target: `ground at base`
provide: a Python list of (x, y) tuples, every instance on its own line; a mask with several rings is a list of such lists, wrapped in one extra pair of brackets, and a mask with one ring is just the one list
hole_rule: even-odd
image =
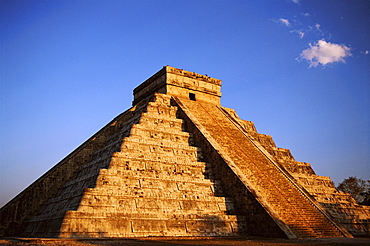
[(36, 246), (41, 245), (64, 246), (94, 246), (99, 245), (106, 246), (140, 246), (190, 246), (203, 245), (226, 246), (244, 246), (257, 245), (275, 246), (310, 245), (318, 245), (322, 246), (327, 245), (333, 246), (346, 245), (370, 245), (370, 238), (331, 238), (309, 239), (295, 239), (291, 240), (285, 239), (279, 239), (255, 237), (239, 237), (231, 238), (214, 237), (210, 238), (146, 238), (124, 239), (66, 239), (44, 238), (0, 238), (0, 245), (29, 245)]

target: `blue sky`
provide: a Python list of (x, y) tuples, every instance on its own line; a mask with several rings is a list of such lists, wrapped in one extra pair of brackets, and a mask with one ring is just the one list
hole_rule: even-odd
[(66, 1), (0, 0), (1, 40), (1, 93), (0, 206), (16, 195), (120, 113), (131, 107), (133, 89), (165, 65), (205, 74), (223, 81), (221, 105), (235, 109), (241, 118), (255, 122), (258, 131), (272, 136), (278, 147), (289, 148), (296, 160), (310, 163), (318, 175), (330, 176), (337, 184), (349, 176), (370, 179), (369, 49), (369, 1), (352, 0), (318, 1), (299, 0), (262, 1), (258, 0), (196, 1), (157, 0), (153, 1)]

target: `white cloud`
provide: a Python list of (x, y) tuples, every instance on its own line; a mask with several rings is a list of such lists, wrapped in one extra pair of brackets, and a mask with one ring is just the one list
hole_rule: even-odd
[(289, 20), (281, 18), (277, 21), (287, 26), (288, 27), (291, 25), (289, 21)]
[(314, 44), (309, 44), (309, 48), (302, 51), (300, 57), (307, 60), (310, 64), (310, 67), (315, 67), (319, 65), (325, 66), (330, 63), (337, 62), (341, 62), (345, 63), (344, 58), (352, 55), (350, 52), (350, 48), (344, 45), (327, 42), (323, 39)]
[(292, 0), (293, 3), (299, 4), (299, 0)]
[(288, 27), (292, 26), (291, 25), (291, 24), (288, 19), (281, 18), (277, 20), (275, 19), (268, 19), (276, 23), (282, 24)]
[(306, 17), (311, 16), (311, 14), (309, 13), (302, 13), (300, 14)]
[(315, 26), (316, 30), (321, 31), (320, 29), (321, 25), (320, 24), (316, 24)]
[(369, 51), (367, 50), (363, 53), (367, 55), (368, 53), (369, 55)]
[(302, 31), (304, 30), (293, 30), (289, 32), (292, 33), (296, 33), (300, 36), (301, 40), (304, 36), (305, 34), (306, 33)]

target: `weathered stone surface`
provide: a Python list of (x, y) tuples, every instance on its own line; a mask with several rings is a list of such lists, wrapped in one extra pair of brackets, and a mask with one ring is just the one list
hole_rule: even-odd
[(0, 210), (0, 233), (8, 235), (44, 237), (120, 237), (173, 236), (224, 236), (240, 234), (295, 238), (312, 237), (339, 237), (365, 234), (369, 232), (370, 210), (366, 207), (358, 205), (349, 195), (336, 190), (330, 178), (316, 175), (310, 164), (296, 161), (288, 149), (277, 148), (271, 136), (258, 133), (252, 122), (241, 120), (234, 110), (220, 107), (220, 91), (221, 81), (210, 77), (166, 66), (134, 90), (134, 106), (117, 117)]

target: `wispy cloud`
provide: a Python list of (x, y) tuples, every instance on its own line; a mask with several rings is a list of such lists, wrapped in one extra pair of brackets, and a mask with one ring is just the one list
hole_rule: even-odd
[(278, 22), (287, 26), (288, 27), (291, 25), (289, 21), (289, 20), (282, 18), (281, 17), (278, 21)]
[(292, 0), (293, 3), (299, 4), (299, 1), (301, 0)]
[(276, 23), (286, 25), (284, 26), (290, 27), (291, 25), (290, 21), (287, 19), (281, 18), (277, 20), (275, 19), (268, 19)]
[(350, 51), (350, 48), (342, 44), (336, 44), (327, 42), (323, 39), (313, 44), (309, 44), (309, 48), (302, 51), (300, 58), (305, 59), (310, 63), (310, 67), (316, 67), (319, 65), (325, 66), (328, 64), (336, 62), (341, 62), (345, 63), (344, 58), (352, 55)]
[(292, 33), (297, 33), (300, 37), (302, 39), (304, 37), (305, 33), (303, 30), (293, 30), (289, 32)]
[(311, 14), (309, 13), (302, 13), (300, 14), (306, 17), (311, 16)]

